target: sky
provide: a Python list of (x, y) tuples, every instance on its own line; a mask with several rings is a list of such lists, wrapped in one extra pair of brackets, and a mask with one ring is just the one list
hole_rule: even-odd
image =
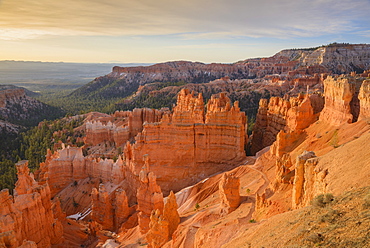
[(249, 58), (271, 56), (282, 49), (315, 47), (335, 42), (342, 43), (370, 43), (370, 0), (211, 0), (83, 0), (0, 0), (0, 60), (15, 60), (34, 61), (104, 63), (108, 62), (133, 63), (153, 63), (178, 60), (197, 61), (207, 63), (217, 62), (222, 63), (230, 63)]

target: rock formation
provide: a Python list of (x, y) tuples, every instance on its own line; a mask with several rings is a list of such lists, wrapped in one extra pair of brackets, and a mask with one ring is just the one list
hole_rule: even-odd
[[(317, 163), (317, 159), (314, 152), (308, 152), (306, 151), (297, 157), (295, 168), (295, 172), (293, 185), (292, 200), (292, 207), (297, 208), (305, 206), (310, 203), (313, 197), (314, 196), (324, 192), (323, 191), (324, 189), (315, 184), (322, 183), (328, 171), (322, 172), (314, 168)], [(319, 176), (321, 180), (316, 180)]]
[(269, 101), (265, 99), (261, 99), (256, 121), (255, 128), (253, 132), (251, 152), (254, 154), (263, 148), (272, 144), (276, 139), (277, 134), (281, 131), (290, 132), (298, 132), (309, 126), (311, 124), (317, 119), (317, 115), (315, 115), (313, 107), (312, 108), (310, 97), (307, 95), (299, 94), (299, 97), (292, 97), (288, 100), (277, 97), (272, 97)]
[(136, 143), (132, 145), (126, 145), (125, 150), (126, 164), (134, 174), (138, 175), (140, 168), (143, 166), (142, 155), (149, 154), (152, 164), (151, 169), (158, 178), (158, 182), (165, 194), (168, 194), (170, 190), (178, 190), (204, 178), (214, 173), (225, 169), (226, 164), (231, 165), (240, 162), (245, 156), (244, 148), (246, 137), (245, 133), (246, 125), (246, 121), (245, 114), (241, 112), (236, 102), (232, 107), (230, 101), (225, 95), (221, 95), (212, 99), (207, 106), (207, 114), (203, 110), (203, 103), (201, 95), (194, 97), (191, 93), (186, 90), (182, 90), (178, 97), (178, 103), (174, 110), (172, 115), (165, 115), (162, 119), (160, 123), (147, 123), (144, 127), (143, 132), (136, 135)]
[(162, 215), (164, 206), (163, 195), (160, 186), (157, 185), (156, 181), (156, 177), (154, 173), (150, 171), (149, 158), (148, 156), (144, 156), (145, 163), (139, 175), (140, 182), (140, 186), (137, 191), (137, 200), (138, 204), (137, 211), (139, 211), (138, 217), (140, 229), (141, 233), (147, 233), (149, 230), (150, 217), (153, 210), (155, 211), (158, 210)]
[(90, 177), (102, 180), (102, 182), (114, 182), (118, 185), (125, 177), (124, 163), (121, 156), (119, 156), (115, 163), (112, 159), (102, 159), (100, 158), (96, 159), (83, 156), (82, 148), (72, 147), (68, 146), (54, 152), (48, 151), (45, 162), (40, 164), (39, 181), (43, 182), (48, 181), (50, 188), (52, 197), (68, 185), (74, 182), (74, 181)]
[(155, 210), (153, 210), (151, 215), (150, 218), (149, 231), (146, 236), (146, 240), (148, 241), (148, 247), (153, 248), (159, 248), (163, 246), (168, 240), (169, 232), (169, 222), (165, 219), (164, 218), (159, 209)]
[(354, 118), (353, 114), (354, 110), (351, 108), (350, 104), (356, 92), (356, 84), (359, 84), (352, 78), (334, 78), (329, 76), (328, 78), (324, 80), (325, 101), (325, 105), (320, 115), (320, 120), (331, 125), (336, 126), (340, 125), (344, 123), (352, 123)]
[(370, 117), (370, 80), (364, 80), (361, 86), (358, 98), (359, 98), (360, 104), (359, 119), (364, 119)]
[(98, 190), (94, 187), (91, 194), (92, 200), (92, 209), (91, 218), (102, 226), (103, 229), (108, 230), (113, 230), (114, 224), (114, 211), (112, 202), (113, 200), (105, 188), (103, 184), (99, 184), (99, 190)]
[(146, 236), (146, 238), (149, 244), (149, 247), (163, 247), (161, 246), (171, 239), (172, 235), (177, 228), (180, 222), (180, 217), (177, 210), (178, 206), (176, 202), (176, 198), (175, 194), (171, 191), (164, 206), (163, 214), (162, 215), (159, 209), (152, 211), (150, 218), (149, 230)]
[(1, 204), (0, 213), (0, 243), (6, 247), (17, 247), (22, 245), (23, 240), (27, 240), (34, 241), (38, 247), (49, 247), (53, 244), (57, 244), (62, 241), (63, 231), (63, 227), (59, 219), (55, 219), (52, 209), (52, 205), (50, 191), (48, 184), (40, 185), (34, 180), (32, 174), (29, 176), (28, 161), (22, 161), (17, 164), (18, 176), (19, 180), (16, 185), (14, 198), (10, 196), (8, 190), (2, 190), (0, 194), (0, 200)]
[(115, 215), (113, 219), (114, 221), (114, 225), (115, 229), (118, 229), (128, 218), (130, 214), (129, 204), (128, 202), (128, 198), (125, 191), (121, 188), (118, 188), (115, 192), (114, 202), (113, 206)]
[(295, 171), (293, 170), (292, 169), (292, 162), (289, 153), (285, 153), (283, 154), (278, 154), (281, 156), (277, 156), (276, 161), (275, 177), (275, 181), (273, 186), (275, 190), (282, 184), (293, 183), (294, 175)]
[(116, 111), (109, 119), (105, 118), (101, 120), (86, 121), (86, 136), (84, 140), (85, 144), (95, 146), (101, 143), (109, 142), (113, 143), (117, 147), (124, 145), (127, 141), (134, 138), (138, 133), (142, 131), (144, 122), (152, 123), (159, 122), (164, 113), (168, 111), (165, 109), (157, 110), (153, 109), (143, 108), (141, 109), (135, 109), (132, 111)]
[(219, 183), (219, 191), (221, 203), (220, 210), (221, 215), (229, 214), (230, 213), (236, 209), (240, 204), (240, 195), (239, 191), (240, 187), (240, 179), (231, 174), (224, 173)]
[(178, 226), (180, 222), (180, 218), (177, 208), (178, 210), (178, 204), (177, 206), (176, 198), (175, 194), (171, 191), (164, 206), (163, 217), (164, 219), (168, 221), (169, 224), (168, 231), (169, 229), (168, 238), (171, 238), (173, 233), (174, 233)]

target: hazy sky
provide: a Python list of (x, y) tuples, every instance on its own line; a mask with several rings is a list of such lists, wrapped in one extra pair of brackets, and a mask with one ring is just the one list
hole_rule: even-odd
[(211, 0), (91, 0), (0, 0), (0, 60), (28, 60), (78, 62), (159, 62), (171, 60), (186, 60), (206, 62), (232, 62), (253, 57), (270, 56), (282, 49), (289, 48), (309, 47), (336, 42), (361, 43), (370, 43), (370, 0)]

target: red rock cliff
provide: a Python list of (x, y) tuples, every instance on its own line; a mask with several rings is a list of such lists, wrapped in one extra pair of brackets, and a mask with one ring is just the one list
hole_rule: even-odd
[(245, 114), (240, 111), (237, 102), (231, 107), (230, 100), (224, 95), (212, 98), (207, 106), (207, 113), (205, 114), (203, 110), (203, 101), (201, 95), (195, 97), (186, 90), (182, 90), (178, 97), (178, 103), (174, 110), (173, 114), (164, 116), (160, 123), (149, 123), (144, 126), (143, 132), (137, 135), (135, 144), (126, 147), (126, 164), (134, 174), (138, 175), (143, 165), (142, 156), (149, 153), (151, 161), (150, 170), (154, 172), (157, 177), (157, 182), (165, 193), (168, 194), (170, 190), (176, 191), (219, 171), (225, 170), (226, 167), (240, 162), (245, 157), (244, 147), (246, 138), (245, 131), (246, 121)]
[(255, 128), (253, 132), (251, 152), (254, 154), (263, 148), (272, 144), (276, 139), (277, 134), (282, 130), (283, 131), (289, 132), (302, 130), (307, 127), (315, 121), (316, 121), (317, 117), (314, 112), (309, 95), (298, 94), (300, 95), (297, 97), (292, 97), (288, 100), (278, 97), (272, 97), (269, 101), (265, 99), (261, 99), (256, 121)]
[(18, 247), (26, 240), (34, 241), (38, 247), (49, 247), (54, 244), (58, 244), (62, 241), (63, 227), (59, 219), (55, 219), (52, 207), (51, 196), (48, 184), (39, 185), (29, 173), (28, 165), (28, 161), (22, 161), (17, 164), (18, 176), (18, 180), (16, 185), (14, 198), (8, 194), (8, 190), (2, 190), (0, 193), (0, 201), (1, 205), (0, 212), (0, 240), (0, 246), (9, 247)]

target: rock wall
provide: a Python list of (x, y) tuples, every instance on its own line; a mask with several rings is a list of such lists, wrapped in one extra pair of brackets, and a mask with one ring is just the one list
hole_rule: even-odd
[(316, 167), (318, 160), (314, 152), (308, 152), (306, 151), (299, 156), (298, 155), (295, 167), (295, 171), (293, 187), (292, 198), (292, 207), (296, 209), (302, 207), (309, 205), (314, 196), (325, 193), (326, 185), (324, 179), (328, 172)]
[(18, 173), (18, 180), (16, 184), (14, 197), (9, 195), (8, 189), (0, 191), (0, 201), (1, 205), (0, 212), (0, 246), (9, 247), (18, 247), (26, 240), (34, 241), (38, 247), (49, 247), (55, 244), (61, 243), (63, 239), (63, 227), (60, 220), (56, 219), (52, 211), (53, 205), (51, 201), (51, 196), (48, 184), (41, 185), (37, 183), (29, 173), (28, 165), (28, 161), (21, 161), (16, 165)]
[(353, 119), (353, 116), (351, 112), (350, 103), (355, 93), (356, 87), (355, 83), (348, 78), (334, 78), (329, 76), (328, 78), (324, 80), (325, 104), (323, 109), (320, 115), (320, 120), (334, 126), (338, 126), (344, 123), (352, 123)]
[(292, 97), (288, 100), (278, 97), (272, 97), (269, 101), (265, 99), (261, 99), (259, 109), (257, 114), (255, 127), (253, 132), (251, 149), (252, 155), (263, 148), (272, 144), (276, 139), (277, 134), (281, 131), (290, 132), (303, 130), (317, 120), (317, 116), (314, 112), (314, 109), (311, 103), (310, 97), (307, 95), (299, 94), (298, 97)]
[(85, 144), (95, 146), (101, 143), (109, 142), (114, 144), (116, 147), (124, 145), (128, 140), (133, 139), (138, 133), (142, 131), (144, 122), (152, 123), (159, 122), (163, 115), (167, 110), (165, 109), (159, 110), (144, 108), (139, 109), (135, 109), (132, 111), (116, 111), (107, 123), (105, 123), (99, 120), (97, 121), (92, 120), (86, 122), (86, 136), (84, 139)]
[(151, 160), (150, 171), (153, 171), (157, 177), (157, 181), (163, 190), (164, 194), (168, 194), (170, 190), (176, 191), (200, 180), (205, 178), (209, 175), (224, 170), (229, 167), (238, 163), (245, 157), (244, 147), (246, 140), (246, 118), (244, 113), (240, 111), (237, 103), (231, 106), (230, 101), (226, 96), (222, 94), (217, 97), (213, 97), (209, 102), (207, 106), (207, 113), (203, 112), (204, 104), (201, 95), (195, 97), (188, 91), (184, 89), (179, 93), (177, 104), (172, 115), (165, 115), (159, 123), (148, 123), (144, 125), (143, 132), (136, 135), (136, 142), (132, 145), (126, 145), (125, 150), (126, 164), (135, 175), (137, 176), (143, 165), (142, 156), (148, 153)]
[(82, 148), (72, 147), (68, 146), (54, 152), (48, 151), (45, 162), (40, 164), (40, 169), (38, 181), (42, 183), (48, 182), (50, 186), (51, 196), (53, 197), (64, 188), (75, 181), (89, 177), (101, 180), (103, 182), (111, 182), (118, 184), (124, 180), (127, 171), (121, 156), (119, 156), (115, 163), (112, 159), (100, 159), (102, 158), (95, 159), (83, 156)]
[[(334, 78), (330, 76), (324, 80), (325, 104), (323, 109), (320, 115), (320, 120), (330, 125), (337, 126), (341, 125), (345, 123), (351, 123), (357, 121), (359, 115), (360, 109), (360, 103), (358, 95), (362, 84), (363, 79), (359, 77), (353, 76), (342, 76)], [(366, 106), (366, 97), (361, 99), (363, 101), (362, 105)], [(365, 85), (364, 89), (367, 87)]]
[(370, 80), (364, 80), (361, 86), (358, 98), (359, 98), (360, 104), (359, 119), (363, 119), (368, 118), (370, 117)]

